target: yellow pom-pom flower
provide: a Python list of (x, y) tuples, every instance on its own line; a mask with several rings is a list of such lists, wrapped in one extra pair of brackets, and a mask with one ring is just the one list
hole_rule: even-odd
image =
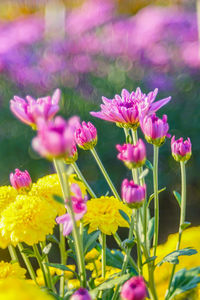
[(86, 262), (90, 262), (95, 260), (100, 256), (100, 252), (97, 250), (95, 249), (97, 248), (93, 248), (92, 250), (88, 252), (85, 256), (85, 260)]
[(56, 210), (49, 203), (45, 201), (40, 197), (23, 195), (18, 195), (15, 202), (11, 203), (2, 213), (0, 224), (0, 228), (3, 236), (6, 237), (10, 237), (11, 243), (16, 246), (20, 242), (24, 242), (28, 244), (28, 245), (32, 245), (41, 241), (44, 241), (47, 234), (52, 234), (55, 223), (55, 218), (57, 214)]
[(19, 299), (22, 300), (53, 300), (54, 298), (47, 294), (43, 291), (41, 289), (25, 280), (22, 280), (14, 278), (9, 278), (5, 280), (0, 280), (0, 299), (13, 300)]
[(109, 235), (114, 234), (118, 229), (118, 227), (129, 227), (128, 223), (124, 219), (119, 212), (119, 210), (125, 211), (124, 212), (130, 217), (132, 212), (129, 208), (120, 201), (114, 197), (113, 196), (111, 197), (103, 196), (99, 198), (90, 199), (92, 200), (87, 201), (87, 211), (83, 218), (84, 224), (85, 226), (89, 224), (89, 228), (88, 233), (90, 233), (96, 230), (100, 230), (103, 234)]
[(80, 281), (77, 279), (70, 279), (72, 280), (68, 280), (67, 285), (69, 290), (70, 289), (71, 290), (72, 289), (76, 289), (80, 288)]
[(17, 263), (13, 263), (13, 264), (7, 262), (1, 261), (0, 264), (0, 280), (9, 278), (13, 278), (24, 279), (25, 277), (26, 269), (19, 267), (21, 266)]

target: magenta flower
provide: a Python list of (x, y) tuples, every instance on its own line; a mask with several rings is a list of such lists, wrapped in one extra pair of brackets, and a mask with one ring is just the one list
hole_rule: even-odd
[(92, 299), (88, 291), (86, 290), (88, 289), (83, 288), (79, 288), (70, 298), (70, 300), (92, 300)]
[(171, 140), (171, 145), (172, 155), (176, 161), (180, 162), (181, 161), (186, 161), (190, 159), (192, 152), (192, 147), (191, 142), (189, 137), (187, 140), (183, 141), (183, 139), (182, 137), (177, 140), (175, 140), (175, 136), (173, 136)]
[(167, 122), (167, 115), (163, 115), (163, 118), (161, 119), (157, 117), (155, 113), (150, 116), (145, 116), (141, 123), (140, 122), (141, 128), (142, 130), (148, 143), (154, 144), (158, 146), (161, 146), (164, 142), (166, 137), (170, 137), (170, 134), (168, 134), (169, 126)]
[(141, 186), (134, 183), (133, 180), (129, 181), (127, 180), (129, 179), (124, 179), (122, 183), (121, 189), (121, 193), (123, 201), (131, 208), (137, 208), (141, 207), (145, 199), (146, 193), (146, 186)]
[(36, 129), (36, 124), (39, 118), (41, 118), (47, 121), (53, 118), (58, 111), (59, 109), (59, 105), (58, 105), (60, 98), (60, 90), (56, 89), (52, 96), (53, 97), (48, 96), (40, 98), (36, 100), (30, 96), (26, 96), (26, 100), (23, 99), (17, 96), (14, 96), (14, 101), (13, 98), (10, 102), (10, 108), (14, 115), (21, 121), (26, 124), (31, 126), (34, 129)]
[(93, 124), (90, 122), (87, 123), (83, 121), (81, 126), (81, 123), (77, 128), (75, 132), (75, 140), (79, 147), (80, 147), (85, 150), (88, 150), (94, 148), (97, 142), (97, 131)]
[(156, 89), (152, 92), (146, 95), (141, 92), (140, 88), (137, 88), (135, 93), (134, 91), (130, 93), (126, 89), (122, 89), (121, 96), (117, 95), (116, 94), (114, 99), (107, 99), (106, 97), (102, 97), (104, 104), (101, 105), (101, 112), (91, 112), (91, 115), (111, 122), (115, 122), (119, 127), (130, 128), (136, 129), (139, 125), (139, 120), (146, 115), (150, 115), (155, 112), (170, 101), (171, 97), (166, 98), (156, 102), (157, 103), (153, 103), (155, 99), (159, 89)]
[[(72, 184), (71, 187), (71, 191), (73, 195), (71, 196), (72, 206), (75, 216), (75, 220), (78, 221), (83, 217), (87, 210), (86, 201), (87, 201), (87, 197), (86, 195), (83, 199), (80, 187), (76, 184)], [(72, 232), (73, 228), (73, 224), (72, 219), (69, 213), (65, 213), (67, 214), (60, 216), (56, 218), (56, 222), (59, 224), (63, 224), (63, 235), (66, 236), (70, 234)]]
[(118, 159), (122, 160), (129, 169), (141, 167), (145, 162), (146, 160), (146, 148), (144, 142), (140, 139), (139, 139), (136, 145), (131, 144), (117, 145), (116, 146), (117, 149), (120, 153), (117, 155)]
[(144, 300), (147, 296), (147, 292), (144, 280), (142, 276), (136, 276), (134, 277), (133, 277), (126, 282), (124, 284), (122, 287), (121, 294), (121, 298), (124, 300)]
[(64, 157), (69, 156), (73, 153), (74, 145), (75, 145), (74, 138), (74, 132), (72, 127), (70, 127), (68, 123), (62, 118), (58, 116), (54, 121), (50, 121), (46, 122), (40, 119), (37, 124), (38, 128), (38, 133), (36, 137), (32, 141), (32, 145), (35, 151), (39, 153), (43, 157), (48, 159), (59, 158), (66, 158)]
[(15, 173), (11, 173), (10, 176), (10, 180), (11, 184), (16, 190), (20, 190), (22, 189), (28, 191), (30, 190), (32, 183), (32, 181), (29, 173), (26, 169), (24, 172), (19, 170), (20, 169), (15, 169)]

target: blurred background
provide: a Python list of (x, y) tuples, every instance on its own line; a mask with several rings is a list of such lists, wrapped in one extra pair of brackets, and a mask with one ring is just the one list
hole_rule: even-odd
[[(27, 169), (31, 174), (33, 181), (53, 171), (50, 163), (37, 156), (30, 147), (31, 140), (35, 133), (27, 126), (19, 122), (9, 111), (9, 100), (15, 95), (23, 97), (29, 94), (35, 98), (52, 94), (56, 87), (62, 90), (61, 113), (66, 118), (75, 114), (80, 116), (82, 120), (91, 121), (97, 127), (99, 136), (97, 150), (119, 191), (121, 180), (131, 175), (116, 157), (115, 144), (124, 142), (123, 131), (114, 124), (96, 119), (89, 115), (89, 111), (98, 111), (102, 95), (111, 98), (125, 88), (131, 91), (140, 86), (143, 92), (147, 93), (157, 87), (159, 88), (158, 100), (171, 95), (173, 100), (159, 112), (160, 117), (164, 112), (168, 115), (171, 135), (190, 137), (193, 145), (193, 155), (187, 166), (188, 193), (187, 220), (198, 226), (200, 211), (200, 171), (200, 86), (199, 82), (200, 70), (197, 13), (196, 1), (189, 0), (150, 0), (106, 0), (26, 1), (0, 1), (0, 142), (0, 185), (9, 185), (9, 173), (16, 168)], [(164, 241), (169, 233), (176, 232), (178, 228), (179, 209), (172, 192), (176, 190), (180, 192), (180, 175), (179, 164), (171, 158), (170, 139), (160, 148), (159, 177), (159, 188), (166, 187), (166, 191), (160, 194), (161, 217), (160, 242)], [(88, 181), (99, 195), (106, 193), (108, 188), (99, 170), (89, 152), (80, 150), (78, 164)], [(152, 174), (150, 172), (146, 178), (150, 195), (153, 189), (150, 183)], [(152, 162), (152, 149), (148, 145), (148, 159)]]

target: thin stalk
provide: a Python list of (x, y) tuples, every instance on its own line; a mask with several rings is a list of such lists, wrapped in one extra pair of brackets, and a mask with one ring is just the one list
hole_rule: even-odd
[(95, 149), (96, 148), (94, 148), (90, 150), (94, 157), (99, 167), (107, 182), (111, 190), (116, 198), (121, 201), (121, 199), (116, 189), (113, 184), (111, 179), (110, 178), (101, 161)]
[(76, 163), (77, 162), (75, 162), (71, 164), (74, 170), (81, 181), (83, 182), (87, 189), (89, 193), (92, 198), (97, 198), (97, 197), (87, 182), (78, 166)]
[(131, 129), (133, 141), (133, 144), (136, 145), (138, 140), (138, 137), (137, 130), (135, 130)]
[(45, 286), (49, 287), (50, 288), (51, 288), (47, 277), (46, 275), (47, 275), (45, 272), (44, 267), (42, 263), (41, 256), (36, 244), (34, 244), (33, 247), (34, 253), (38, 262), (40, 268), (43, 274), (44, 279), (45, 283)]
[(155, 223), (155, 227), (153, 243), (153, 256), (156, 256), (157, 247), (158, 243), (159, 225), (159, 205), (158, 186), (158, 163), (159, 147), (155, 145), (154, 146), (154, 155), (153, 170), (153, 174), (154, 192), (154, 207)]
[[(181, 172), (181, 207), (180, 216), (179, 231), (178, 240), (176, 248), (176, 250), (179, 250), (180, 248), (181, 241), (183, 229), (182, 230), (182, 225), (183, 225), (185, 221), (186, 209), (186, 177), (185, 162), (180, 162)], [(169, 284), (165, 299), (167, 300), (169, 295), (171, 285), (175, 271), (176, 267), (176, 265), (173, 265), (172, 272), (170, 278)]]
[[(49, 266), (47, 264), (49, 263), (48, 256), (47, 254), (46, 254), (43, 260), (44, 260), (44, 264), (42, 260), (42, 262), (46, 276), (48, 279), (49, 285), (50, 283), (50, 287), (56, 294), (56, 290), (54, 285), (53, 282), (51, 275)], [(45, 242), (41, 242), (40, 245), (42, 252), (43, 250), (44, 249), (46, 245)]]
[(136, 214), (136, 219), (135, 230), (137, 242), (137, 251), (138, 263), (139, 271), (139, 275), (142, 275), (142, 261), (141, 246), (140, 240), (139, 231), (138, 227), (140, 214), (139, 209), (137, 209)]
[[(122, 267), (121, 275), (125, 274), (129, 259), (131, 251), (132, 248), (130, 247), (129, 246), (126, 250)], [(131, 240), (133, 236), (134, 222), (134, 211), (132, 214), (130, 227), (129, 232), (128, 239)], [(120, 285), (117, 285), (117, 286), (113, 295), (112, 300), (116, 300), (118, 297), (118, 296)]]
[(70, 194), (70, 190), (68, 181), (68, 177), (65, 171), (65, 166), (63, 162), (61, 161), (54, 160), (54, 164), (57, 171), (60, 182), (62, 189), (64, 199), (68, 200), (66, 203), (68, 213), (69, 213), (72, 220), (73, 225), (73, 229), (72, 233), (74, 240), (76, 254), (77, 258), (78, 268), (80, 275), (80, 279), (81, 285), (82, 287), (86, 287), (86, 276), (84, 259), (83, 248), (78, 228), (76, 222), (74, 212), (72, 208), (72, 206)]
[(11, 257), (12, 261), (18, 262), (19, 263), (18, 257), (14, 246), (13, 245), (9, 245), (8, 247), (9, 253)]
[(106, 235), (103, 233), (101, 233), (102, 245), (102, 277), (105, 278), (106, 272)]
[(18, 247), (22, 257), (25, 263), (31, 278), (36, 284), (38, 284), (36, 280), (36, 276), (33, 268), (32, 267), (32, 266), (28, 258), (25, 254), (26, 253), (23, 253), (24, 248), (22, 244), (20, 243), (18, 243)]

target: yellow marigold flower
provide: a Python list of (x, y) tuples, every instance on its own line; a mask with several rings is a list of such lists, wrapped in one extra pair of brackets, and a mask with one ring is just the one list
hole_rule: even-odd
[(68, 289), (72, 290), (70, 289), (76, 289), (80, 288), (80, 281), (77, 279), (72, 279), (67, 282), (68, 288)]
[[(74, 276), (73, 272), (69, 271), (64, 271), (64, 275), (65, 279), (72, 279)], [(70, 270), (74, 271), (76, 270), (76, 266), (74, 265), (66, 265), (66, 268), (67, 266)], [(54, 269), (56, 270), (56, 274), (59, 275), (63, 274), (63, 271), (59, 269)]]
[(0, 299), (13, 300), (19, 299), (22, 300), (52, 300), (55, 299), (48, 295), (46, 293), (36, 286), (31, 284), (27, 281), (14, 278), (9, 278), (5, 280), (0, 280)]
[[(37, 274), (36, 280), (39, 286), (45, 286), (45, 283), (43, 273), (41, 269), (40, 268), (36, 270), (36, 276)], [(52, 267), (49, 267), (50, 275), (53, 276), (54, 276), (56, 272), (56, 268)], [(34, 284), (34, 281), (33, 282)]]
[[(198, 253), (194, 255), (190, 256), (179, 256), (179, 264), (176, 265), (176, 271), (184, 268), (189, 269), (200, 265), (200, 226), (198, 227), (192, 227), (185, 230), (182, 235), (181, 245), (181, 249), (193, 246), (192, 247), (198, 251)], [(155, 279), (158, 295), (159, 300), (163, 300), (167, 289), (173, 265), (169, 263), (165, 263), (159, 267), (155, 268)], [(167, 242), (157, 247), (157, 256), (156, 263), (162, 260), (163, 257), (177, 249), (176, 248), (178, 237), (178, 233), (169, 235)], [(198, 291), (198, 288), (192, 290), (188, 292), (190, 300), (195, 299), (200, 299), (197, 295)], [(186, 299), (186, 293), (178, 295), (175, 299)], [(147, 266), (145, 264), (144, 269), (144, 276), (147, 281), (148, 279), (147, 270)], [(194, 299), (193, 297), (194, 294)]]
[(112, 278), (111, 277), (115, 278), (117, 276), (113, 276), (116, 274), (122, 271), (120, 269), (109, 266), (106, 266), (106, 273), (105, 277), (106, 278), (102, 277), (101, 269), (100, 272), (100, 277), (95, 279), (94, 282), (96, 287), (97, 286), (99, 285), (108, 279)]
[(9, 186), (1, 186), (0, 189), (0, 215), (1, 213), (10, 203), (15, 201), (17, 194), (17, 192), (13, 187)]
[(113, 196), (111, 197), (103, 196), (99, 198), (90, 199), (92, 200), (87, 201), (87, 211), (83, 218), (84, 224), (85, 225), (89, 224), (89, 228), (88, 233), (90, 233), (96, 230), (99, 230), (105, 234), (109, 235), (113, 234), (117, 231), (119, 226), (122, 227), (129, 227), (128, 223), (124, 219), (119, 212), (119, 210), (120, 210), (124, 211), (130, 218), (132, 210), (129, 208), (120, 201), (114, 197)]
[(88, 252), (85, 256), (85, 260), (86, 262), (90, 262), (95, 260), (100, 256), (100, 252), (95, 249), (97, 248), (93, 248), (92, 250)]
[(26, 269), (19, 267), (21, 266), (17, 263), (13, 263), (13, 264), (7, 262), (1, 261), (0, 264), (0, 280), (9, 278), (13, 278), (24, 279), (25, 277)]
[(40, 241), (44, 241), (47, 234), (52, 234), (55, 223), (56, 211), (49, 203), (45, 201), (41, 198), (34, 196), (22, 195), (18, 195), (15, 202), (12, 203), (3, 211), (0, 223), (0, 228), (4, 237), (10, 237), (12, 245), (16, 245), (20, 242), (24, 242), (28, 244), (28, 245), (32, 245)]

